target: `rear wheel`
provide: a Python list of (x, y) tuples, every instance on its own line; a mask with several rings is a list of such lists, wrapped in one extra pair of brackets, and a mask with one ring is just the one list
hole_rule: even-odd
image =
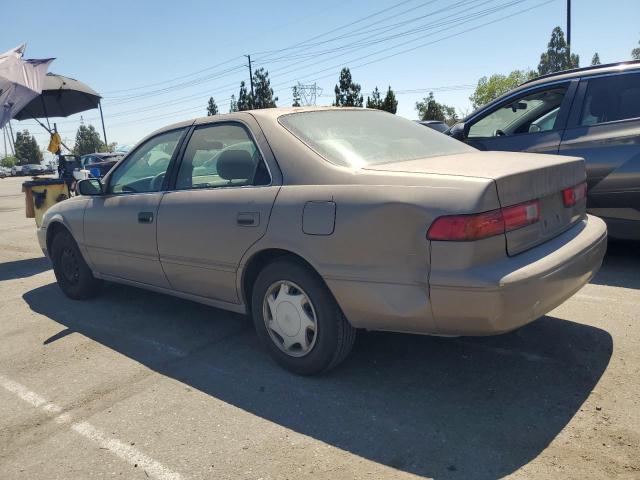
[(311, 375), (327, 371), (339, 364), (349, 353), (354, 343), (356, 330), (348, 323), (332, 295), (317, 274), (295, 260), (284, 259), (276, 261), (266, 266), (260, 273), (255, 282), (252, 295), (252, 311), (255, 328), (261, 341), (278, 363), (294, 373), (305, 375)]
[(90, 269), (84, 260), (80, 251), (75, 241), (67, 231), (61, 231), (55, 235), (52, 242), (51, 253), (53, 268), (58, 284), (65, 295), (70, 298), (78, 300), (91, 298), (97, 295), (100, 291), (102, 285), (102, 281), (94, 278)]

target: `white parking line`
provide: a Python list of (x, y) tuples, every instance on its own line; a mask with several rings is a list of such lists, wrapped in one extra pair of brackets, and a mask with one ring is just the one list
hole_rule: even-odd
[(160, 480), (179, 480), (183, 478), (180, 474), (172, 471), (160, 463), (131, 446), (115, 438), (111, 438), (88, 422), (72, 422), (73, 418), (69, 413), (62, 413), (63, 409), (57, 405), (49, 402), (41, 396), (20, 384), (0, 375), (0, 385), (6, 390), (20, 398), (32, 406), (52, 415), (57, 415), (54, 419), (57, 423), (68, 424), (71, 430), (91, 440), (102, 448), (109, 451), (121, 459), (134, 466), (141, 468), (150, 476)]

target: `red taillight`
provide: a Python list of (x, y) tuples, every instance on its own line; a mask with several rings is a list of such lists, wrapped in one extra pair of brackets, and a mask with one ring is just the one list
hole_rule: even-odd
[(504, 218), (505, 226), (506, 232), (516, 229), (535, 223), (539, 220), (540, 212), (539, 201), (533, 201), (509, 207), (502, 208), (502, 214)]
[(586, 181), (573, 187), (567, 188), (562, 191), (564, 206), (566, 207), (570, 207), (575, 205), (581, 201), (586, 198), (587, 190), (587, 186)]
[(429, 229), (427, 235), (428, 239), (433, 240), (441, 240), (464, 241), (480, 239), (504, 233), (504, 220), (500, 209), (478, 214), (444, 216), (436, 219)]
[(477, 214), (444, 216), (435, 220), (429, 229), (427, 234), (428, 240), (463, 241), (477, 240), (505, 233), (534, 223), (539, 220), (539, 202), (535, 200), (521, 204)]

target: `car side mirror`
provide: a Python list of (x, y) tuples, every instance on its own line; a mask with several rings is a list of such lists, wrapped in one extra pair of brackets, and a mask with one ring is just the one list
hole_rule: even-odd
[(451, 127), (449, 131), (449, 135), (454, 138), (460, 141), (464, 141), (467, 137), (468, 129), (464, 122), (459, 122)]
[(103, 188), (102, 184), (99, 179), (93, 178), (85, 179), (78, 182), (76, 189), (79, 194), (85, 196), (97, 196), (103, 194)]
[(529, 133), (537, 133), (542, 131), (542, 129), (539, 125), (535, 124), (531, 124), (529, 128)]

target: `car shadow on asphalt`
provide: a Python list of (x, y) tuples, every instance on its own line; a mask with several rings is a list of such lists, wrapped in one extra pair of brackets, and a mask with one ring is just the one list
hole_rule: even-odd
[(43, 272), (47, 270), (51, 269), (51, 264), (48, 258), (44, 257), (39, 257), (14, 261), (2, 263), (0, 263), (0, 281), (10, 280), (29, 277)]
[(325, 376), (308, 378), (295, 376), (279, 368), (259, 346), (249, 318), (179, 299), (116, 285), (108, 285), (101, 296), (89, 302), (75, 302), (65, 298), (54, 283), (27, 292), (23, 297), (31, 309), (59, 323), (64, 329), (43, 343), (50, 344), (77, 332), (164, 375), (262, 418), (367, 459), (402, 471), (438, 479), (493, 479), (508, 475), (537, 457), (576, 414), (605, 371), (612, 353), (612, 337), (601, 329), (548, 316), (514, 332), (497, 337), (475, 338), (443, 338), (386, 333), (361, 332), (347, 362)]
[(596, 276), (592, 279), (591, 283), (602, 285), (629, 288), (640, 289), (640, 242), (624, 241), (618, 241), (609, 239), (607, 247), (607, 252), (603, 262), (603, 266)]

